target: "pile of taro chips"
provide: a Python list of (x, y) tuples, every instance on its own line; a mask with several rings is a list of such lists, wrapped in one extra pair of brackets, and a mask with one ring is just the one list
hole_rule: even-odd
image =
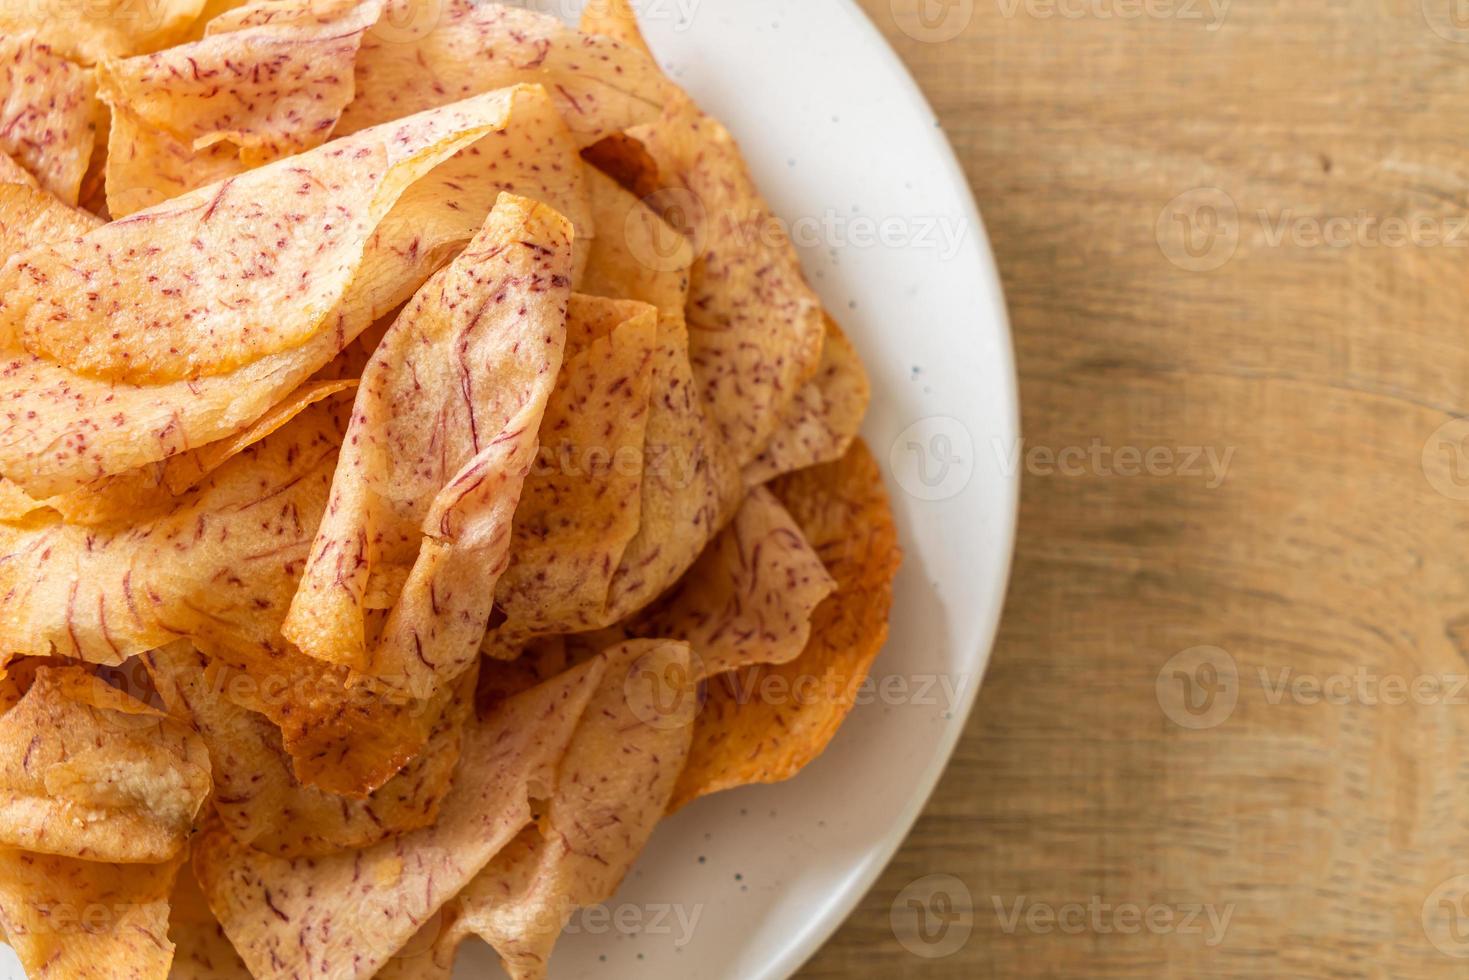
[(524, 9), (468, 0), (99, 0), (0, 0), (0, 243), (0, 927), (31, 977), (447, 978), (464, 939), (487, 941), (513, 978), (544, 977), (558, 936), (576, 911), (609, 900), (663, 816), (708, 793), (790, 778), (824, 750), (852, 705), (884, 638), (899, 550), (878, 467), (856, 435), (870, 392), (860, 359), (803, 278), (794, 249), (754, 185), (733, 137), (660, 71), (625, 0), (593, 0), (578, 27)]

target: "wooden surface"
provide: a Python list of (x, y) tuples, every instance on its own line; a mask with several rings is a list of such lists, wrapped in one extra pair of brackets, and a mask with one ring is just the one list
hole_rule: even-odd
[[(1466, 275), (1469, 271), (1469, 30), (1457, 31), (1448, 0), (1235, 0), (1220, 24), (1206, 3), (1114, 0), (863, 0), (869, 13), (911, 67), (958, 151), (986, 220), (1013, 316), (1027, 446), (1111, 452), (1056, 473), (1041, 454), (1026, 470), (1016, 564), (996, 654), (961, 748), (910, 840), (850, 921), (804, 970), (803, 977), (1449, 977), (1469, 973), (1469, 856), (1469, 441), (1469, 390)], [(942, 872), (956, 877), (949, 917), (957, 952), (899, 939), (891, 922), (910, 914), (903, 888)], [(1233, 451), (1223, 481), (1155, 456), (1155, 475), (1119, 475), (1123, 447)], [(943, 41), (946, 9), (964, 31)], [(1215, 936), (1207, 909), (1229, 923)], [(1207, 910), (1184, 928), (1191, 905)]]

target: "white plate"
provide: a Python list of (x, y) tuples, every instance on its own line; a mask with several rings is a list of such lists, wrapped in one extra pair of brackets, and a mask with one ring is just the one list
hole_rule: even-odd
[[(908, 832), (952, 753), (983, 675), (1001, 606), (1012, 546), (1018, 483), (1013, 454), (1018, 436), (1016, 385), (1003, 299), (984, 230), (960, 170), (928, 106), (892, 50), (851, 0), (635, 0), (651, 43), (674, 77), (735, 133), (774, 212), (789, 222), (810, 279), (860, 350), (873, 380), (873, 401), (864, 434), (885, 468), (905, 552), (888, 643), (874, 666), (875, 685), (822, 758), (787, 784), (743, 789), (698, 801), (663, 824), (617, 896), (594, 918), (575, 919), (552, 959), (552, 976), (756, 980), (788, 977), (827, 939), (870, 887)], [(455, 976), (476, 979), (501, 975), (487, 947), (466, 944)], [(11, 951), (0, 946), (0, 977), (22, 977)], [(575, 15), (578, 0), (558, 0), (564, 14)]]
[[(776, 786), (746, 788), (698, 801), (663, 823), (615, 899), (559, 942), (550, 969), (555, 980), (588, 977), (755, 980), (787, 977), (818, 949), (865, 894), (905, 837), (942, 772), (964, 725), (988, 659), (1007, 580), (1017, 501), (1017, 391), (1003, 298), (984, 229), (962, 173), (930, 107), (882, 36), (851, 0), (634, 0), (650, 43), (670, 74), (735, 134), (774, 212), (789, 223), (809, 278), (860, 350), (873, 381), (873, 402), (863, 433), (885, 469), (905, 553), (887, 646), (876, 662), (871, 701), (856, 708), (827, 752), (797, 778)], [(486, 946), (465, 947), (456, 977), (500, 976)]]

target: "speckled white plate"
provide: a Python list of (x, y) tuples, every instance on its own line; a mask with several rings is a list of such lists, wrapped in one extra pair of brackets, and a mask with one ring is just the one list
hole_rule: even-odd
[[(1007, 579), (1016, 509), (1017, 392), (1003, 299), (984, 230), (959, 168), (929, 107), (884, 39), (851, 0), (634, 0), (654, 49), (675, 78), (735, 133), (774, 212), (788, 222), (811, 281), (861, 351), (873, 381), (873, 400), (864, 434), (885, 468), (905, 553), (887, 646), (874, 667), (874, 683), (824, 756), (791, 782), (718, 795), (691, 805), (663, 824), (617, 896), (606, 907), (574, 920), (550, 964), (556, 980), (590, 977), (756, 980), (787, 977), (816, 950), (860, 900), (904, 838), (942, 772), (965, 722), (988, 658)], [(455, 976), (478, 979), (502, 975), (487, 947), (466, 944)], [(22, 977), (10, 949), (0, 946), (0, 977)], [(581, 0), (550, 0), (555, 12), (574, 18)]]
[[(695, 802), (662, 825), (617, 896), (560, 941), (549, 971), (556, 980), (590, 977), (749, 980), (787, 977), (816, 951), (864, 895), (906, 835), (943, 770), (964, 724), (988, 659), (1008, 574), (1017, 499), (1017, 391), (1003, 298), (983, 227), (961, 171), (929, 107), (891, 48), (852, 0), (633, 0), (651, 44), (669, 72), (737, 136), (764, 195), (790, 228), (811, 281), (857, 345), (873, 379), (873, 402), (863, 433), (886, 471), (905, 554), (888, 642), (875, 665), (874, 685), (822, 758), (787, 784), (742, 789)], [(465, 948), (457, 977), (500, 976), (486, 947)], [(950, 24), (905, 25), (936, 41)], [(563, 15), (579, 12), (581, 0), (556, 0)]]

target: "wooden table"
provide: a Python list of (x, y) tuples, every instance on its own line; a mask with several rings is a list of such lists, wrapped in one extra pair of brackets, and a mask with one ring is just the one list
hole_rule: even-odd
[[(1464, 321), (1469, 267), (1469, 9), (1459, 0), (1236, 0), (1222, 8), (1185, 0), (863, 0), (870, 14), (912, 68), (961, 157), (987, 223), (1014, 319), (1027, 448), (1071, 453), (1064, 471), (1039, 452), (1026, 467), (1016, 568), (995, 657), (960, 750), (910, 840), (850, 921), (804, 971), (806, 977), (1441, 977), (1469, 972), (1469, 486), (1469, 337)], [(936, 923), (928, 940), (899, 942), (890, 919), (907, 914), (910, 882), (946, 872), (952, 904), (918, 907)], [(1221, 466), (1183, 465), (1189, 447), (1213, 451)]]

